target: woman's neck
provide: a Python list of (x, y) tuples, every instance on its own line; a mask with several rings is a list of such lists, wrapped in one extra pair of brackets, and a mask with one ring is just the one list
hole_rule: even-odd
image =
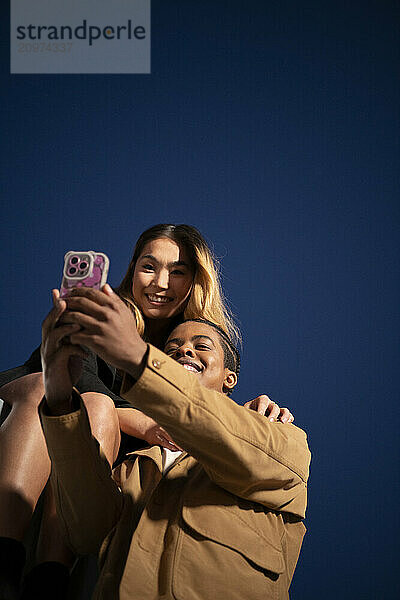
[(144, 340), (149, 343), (163, 350), (168, 335), (172, 330), (176, 323), (180, 321), (182, 317), (180, 316), (171, 319), (145, 319), (145, 327)]

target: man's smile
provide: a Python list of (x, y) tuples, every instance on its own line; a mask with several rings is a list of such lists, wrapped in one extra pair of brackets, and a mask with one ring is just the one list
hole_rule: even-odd
[(205, 368), (190, 359), (186, 357), (181, 357), (177, 362), (183, 366), (186, 369), (192, 372), (198, 373), (203, 371), (204, 369)]

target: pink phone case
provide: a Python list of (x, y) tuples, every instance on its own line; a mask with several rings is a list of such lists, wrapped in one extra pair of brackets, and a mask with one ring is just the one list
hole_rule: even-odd
[(64, 297), (68, 295), (69, 291), (73, 288), (83, 287), (89, 287), (95, 289), (100, 289), (106, 283), (109, 266), (109, 260), (106, 254), (92, 251), (80, 252), (70, 251), (65, 254), (64, 261), (63, 277), (60, 292), (60, 297)]

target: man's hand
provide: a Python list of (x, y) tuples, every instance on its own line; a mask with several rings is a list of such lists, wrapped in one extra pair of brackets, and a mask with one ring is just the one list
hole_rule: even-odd
[(140, 337), (137, 331), (134, 316), (130, 310), (112, 290), (107, 283), (101, 291), (83, 287), (74, 289), (69, 296), (65, 299), (68, 312), (60, 321), (64, 322), (73, 323), (79, 326), (78, 330), (70, 335), (71, 344), (86, 346), (108, 363), (129, 373), (134, 377), (138, 377), (141, 372), (141, 365), (147, 349), (147, 345)]
[(57, 415), (71, 412), (71, 396), (73, 384), (79, 379), (82, 359), (86, 354), (80, 346), (68, 343), (68, 337), (79, 329), (79, 325), (73, 324), (60, 325), (59, 320), (67, 308), (65, 301), (59, 299), (59, 290), (52, 290), (54, 307), (42, 323), (42, 335), (41, 354), (43, 369), (43, 377), (47, 404), (52, 414)]
[(273, 402), (267, 395), (261, 395), (256, 398), (252, 400), (247, 402), (243, 405), (244, 407), (257, 412), (262, 415), (264, 415), (272, 422), (278, 420), (284, 423), (291, 423), (294, 421), (294, 417), (290, 411), (286, 408), (280, 408), (277, 403)]

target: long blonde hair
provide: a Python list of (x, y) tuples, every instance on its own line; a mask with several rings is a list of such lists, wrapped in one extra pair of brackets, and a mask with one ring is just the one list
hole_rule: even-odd
[(239, 343), (241, 338), (239, 329), (235, 323), (232, 313), (224, 297), (221, 287), (219, 271), (219, 263), (201, 234), (195, 227), (183, 224), (178, 225), (168, 224), (159, 224), (148, 229), (141, 234), (136, 244), (132, 258), (125, 276), (116, 291), (134, 313), (139, 334), (143, 337), (145, 332), (145, 323), (143, 315), (133, 298), (132, 289), (132, 283), (136, 263), (143, 250), (144, 246), (151, 241), (161, 238), (168, 238), (179, 244), (186, 250), (194, 268), (194, 276), (192, 288), (188, 303), (180, 318), (185, 319), (205, 319), (214, 323), (224, 331), (235, 344)]

